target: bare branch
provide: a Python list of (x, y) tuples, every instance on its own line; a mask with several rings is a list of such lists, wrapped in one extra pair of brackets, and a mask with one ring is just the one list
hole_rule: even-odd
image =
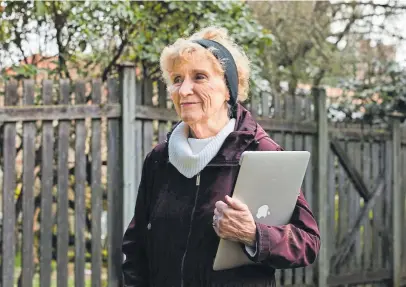
[[(368, 6), (374, 8), (380, 8), (396, 10), (405, 10), (406, 12), (406, 5), (403, 4), (399, 5), (392, 5), (388, 3), (384, 3), (370, 2), (358, 2), (358, 1), (351, 4), (352, 5), (356, 7), (361, 7)], [(338, 2), (330, 4), (333, 6), (340, 6), (344, 4), (347, 5), (349, 4), (346, 2)], [(402, 1), (397, 1), (394, 3), (402, 3)]]
[(15, 33), (15, 37), (16, 37), (15, 41), (14, 41), (22, 55), (23, 59), (26, 65), (27, 64), (28, 66), (29, 62), (28, 64), (28, 59), (25, 54), (22, 47), (22, 42), (21, 44), (22, 40), (21, 35), (20, 33)]
[(64, 57), (65, 48), (62, 43), (62, 30), (66, 22), (66, 15), (59, 15), (57, 10), (56, 3), (57, 2), (52, 2), (52, 4), (53, 18), (56, 31), (56, 38), (58, 47), (59, 73), (62, 78), (62, 71), (64, 71), (67, 78), (71, 79), (69, 71), (67, 67), (65, 58)]
[(110, 72), (113, 66), (114, 65), (115, 65), (117, 61), (120, 57), (125, 48), (128, 43), (128, 36), (132, 34), (135, 28), (135, 26), (134, 25), (131, 29), (123, 39), (120, 45), (117, 49), (112, 59), (104, 70), (102, 76), (102, 80), (104, 83), (107, 79), (108, 75)]

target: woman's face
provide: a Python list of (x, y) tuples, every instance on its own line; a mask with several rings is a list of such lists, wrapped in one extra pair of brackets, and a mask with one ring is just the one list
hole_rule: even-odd
[(188, 60), (180, 59), (175, 60), (171, 74), (171, 78), (172, 84), (169, 90), (176, 110), (183, 121), (189, 125), (204, 123), (209, 121), (219, 119), (227, 115), (227, 101), (229, 98), (229, 93), (224, 80), (224, 76), (216, 70), (210, 58), (209, 60), (205, 54), (194, 51), (192, 56)]

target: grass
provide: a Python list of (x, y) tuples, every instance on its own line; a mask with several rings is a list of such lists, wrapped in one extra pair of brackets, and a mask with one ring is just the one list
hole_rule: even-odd
[[(21, 252), (17, 252), (15, 259), (15, 286), (17, 286), (17, 280), (20, 275), (21, 271)], [(68, 266), (68, 286), (75, 287), (74, 272), (74, 263), (70, 263)], [(57, 274), (56, 269), (57, 265), (55, 261), (52, 261), (51, 266), (52, 271), (51, 278), (51, 287), (57, 287)], [(33, 279), (33, 287), (40, 287), (40, 280), (39, 271), (37, 269)], [(107, 286), (107, 271), (103, 267), (102, 274), (102, 287)], [(88, 287), (92, 286), (91, 283), (91, 273), (85, 273), (85, 286)], [(91, 264), (87, 262), (85, 267), (87, 271), (91, 271)]]

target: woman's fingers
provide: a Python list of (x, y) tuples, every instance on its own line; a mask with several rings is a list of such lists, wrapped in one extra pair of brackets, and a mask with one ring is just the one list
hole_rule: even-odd
[(240, 238), (241, 231), (247, 229), (247, 226), (251, 226), (252, 217), (250, 212), (247, 206), (239, 200), (226, 196), (225, 201), (216, 201), (213, 217), (213, 227), (217, 235), (221, 238), (235, 241), (239, 241), (246, 238)]
[(228, 206), (225, 202), (221, 201), (217, 201), (215, 204), (216, 210), (217, 208), (219, 212), (223, 213), (224, 211), (224, 210), (228, 208)]
[(236, 210), (239, 210), (244, 211), (248, 209), (246, 204), (245, 204), (241, 201), (237, 199), (233, 198), (229, 197), (231, 196), (226, 195), (225, 200), (226, 204)]
[(243, 242), (252, 242), (252, 234), (254, 234), (252, 230), (256, 228), (254, 220), (249, 209), (245, 204), (238, 200), (230, 197), (226, 197), (225, 202), (221, 201), (216, 202), (213, 217), (213, 227), (216, 233), (220, 238), (228, 240)]

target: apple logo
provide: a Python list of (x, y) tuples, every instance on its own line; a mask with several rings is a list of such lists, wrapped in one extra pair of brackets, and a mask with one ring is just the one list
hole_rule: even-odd
[(259, 219), (263, 217), (264, 218), (269, 215), (270, 215), (269, 206), (267, 205), (261, 205), (263, 206), (259, 207), (257, 212), (256, 217)]

